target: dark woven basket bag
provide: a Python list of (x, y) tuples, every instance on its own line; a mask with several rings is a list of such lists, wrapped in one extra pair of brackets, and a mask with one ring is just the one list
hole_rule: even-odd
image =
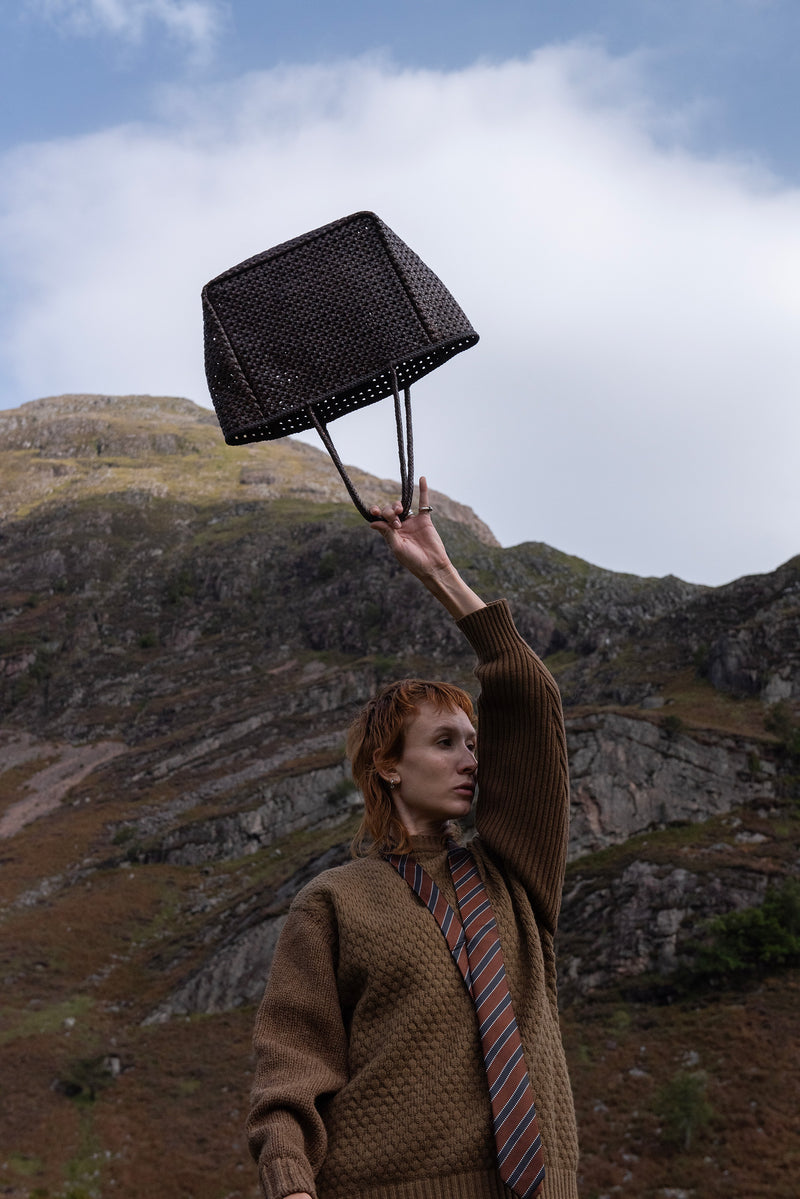
[(404, 519), (410, 509), (414, 478), (410, 384), (478, 340), (477, 334), (441, 280), (372, 212), (359, 212), (272, 248), (229, 269), (203, 287), (206, 379), (227, 444), (275, 439), (316, 426), (359, 511), (368, 520), (373, 519), (359, 497), (333, 445), (327, 427), (329, 421), (388, 396), (394, 397)]

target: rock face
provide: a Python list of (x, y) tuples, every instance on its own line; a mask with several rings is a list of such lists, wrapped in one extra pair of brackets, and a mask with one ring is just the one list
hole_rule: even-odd
[[(576, 864), (576, 875), (565, 889), (560, 938), (562, 990), (566, 998), (612, 985), (646, 972), (669, 974), (679, 965), (681, 949), (702, 919), (762, 901), (768, 881), (764, 871), (729, 866), (724, 860), (729, 846), (720, 843), (715, 853), (723, 865), (717, 873), (636, 860), (609, 879), (598, 880), (591, 867), (594, 852), (628, 842), (634, 836), (711, 819), (741, 807), (771, 807), (775, 801), (776, 767), (761, 761), (758, 779), (747, 768), (753, 751), (749, 742), (730, 737), (671, 735), (646, 719), (599, 713), (568, 721), (568, 742), (572, 775), (572, 813), (569, 856)], [(288, 902), (313, 873), (347, 859), (347, 843), (342, 843), (292, 876), (257, 912), (247, 911), (224, 935), (201, 964), (149, 1018), (153, 1020), (253, 1003), (260, 995)], [(261, 808), (225, 820), (217, 818), (170, 832), (147, 858), (187, 864), (238, 857), (270, 845), (270, 819), (264, 820)], [(293, 807), (297, 820), (315, 820), (306, 794)], [(337, 816), (344, 818), (358, 798), (343, 794)]]
[[(570, 861), (624, 842), (634, 835), (674, 825), (701, 822), (744, 805), (771, 805), (776, 795), (777, 769), (775, 763), (759, 756), (757, 773), (753, 773), (753, 755), (766, 752), (762, 743), (710, 732), (673, 734), (651, 720), (611, 713), (596, 713), (566, 720), (571, 779)], [(169, 826), (164, 833), (164, 814), (141, 816), (136, 831), (152, 839), (143, 859), (191, 866), (211, 861), (231, 861), (268, 847), (301, 828), (335, 827), (361, 809), (345, 761), (326, 768), (307, 770), (269, 782), (270, 762), (262, 761), (258, 766), (195, 790), (169, 809), (169, 815), (178, 817), (185, 803), (194, 806), (225, 794), (233, 782), (249, 781), (249, 805), (234, 812)]]
[[(590, 874), (573, 879), (564, 890), (560, 937), (560, 988), (562, 1002), (635, 979), (644, 973), (667, 979), (682, 964), (682, 951), (704, 921), (727, 912), (760, 905), (767, 890), (768, 876), (764, 871), (720, 867), (717, 871), (695, 870), (638, 860), (625, 867), (617, 876), (600, 881)], [(716, 856), (724, 858), (724, 845)]]
[(775, 765), (760, 759), (757, 776), (752, 773), (753, 756), (764, 747), (750, 740), (711, 734), (673, 733), (652, 721), (613, 714), (597, 713), (567, 721), (572, 799), (570, 854), (572, 858), (620, 843), (633, 835), (672, 824), (702, 821), (744, 804), (771, 801), (774, 797)]
[(250, 1003), (257, 1003), (262, 995), (277, 941), (286, 919), (285, 915), (263, 917), (258, 923), (239, 933), (234, 940), (218, 948), (197, 972), (189, 978), (145, 1020), (145, 1024), (162, 1023), (174, 1016), (186, 1015), (198, 1013), (209, 1014), (225, 1011)]
[(720, 634), (709, 648), (707, 668), (709, 680), (717, 688), (741, 695), (757, 695), (768, 703), (800, 699), (800, 581), (790, 562), (779, 574), (788, 576), (786, 585), (770, 605), (765, 605), (762, 597), (755, 601), (752, 619)]
[(336, 828), (361, 807), (360, 799), (352, 784), (345, 762), (332, 767), (308, 771), (272, 784), (261, 784), (258, 789), (261, 801), (257, 807), (227, 815), (217, 816), (172, 829), (158, 842), (157, 848), (144, 852), (144, 860), (165, 862), (181, 865), (197, 865), (212, 861), (230, 861), (255, 853), (298, 831), (312, 826), (316, 828)]
[[(450, 619), (421, 600), (418, 584), (399, 570), (353, 510), (326, 455), (293, 441), (235, 448), (224, 446), (212, 413), (175, 398), (65, 396), (0, 414), (0, 468), (5, 482), (0, 525), (0, 742), (10, 764), (0, 775), (7, 794), (6, 815), (36, 812), (36, 795), (56, 796), (40, 817), (43, 834), (69, 810), (75, 828), (90, 828), (71, 859), (62, 837), (46, 874), (35, 856), (11, 906), (50, 903), (95, 872), (136, 864), (172, 879), (189, 877), (200, 898), (149, 969), (165, 981), (147, 1015), (223, 1010), (256, 1000), (288, 902), (307, 877), (346, 854), (356, 803), (344, 758), (345, 731), (357, 708), (382, 682), (405, 673), (445, 677), (474, 689), (471, 652)], [(734, 810), (778, 804), (793, 768), (764, 726), (764, 705), (783, 699), (796, 718), (800, 694), (800, 557), (773, 573), (712, 590), (673, 579), (642, 579), (603, 570), (535, 541), (503, 550), (470, 509), (437, 495), (437, 519), (460, 570), (488, 598), (508, 596), (521, 632), (549, 662), (564, 694), (572, 775), (571, 889), (566, 892), (563, 937), (566, 984), (591, 986), (677, 961), (685, 930), (698, 913), (761, 894), (760, 880), (695, 870), (682, 861), (626, 861), (614, 878), (593, 872), (586, 863), (635, 837), (724, 818)], [(353, 472), (361, 493), (394, 499), (395, 485)], [(5, 827), (4, 844), (22, 844), (32, 825)], [(76, 767), (54, 792), (55, 757)], [(271, 866), (291, 851), (293, 868), (274, 883)], [(589, 930), (596, 941), (589, 952), (570, 930)], [(212, 880), (222, 897), (210, 903)], [(310, 837), (307, 855), (295, 847)]]
[(261, 895), (246, 913), (232, 922), (223, 922), (221, 933), (213, 951), (147, 1019), (144, 1023), (162, 1023), (173, 1016), (225, 1011), (247, 1004), (258, 1003), (262, 995), (275, 947), (291, 901), (304, 884), (323, 870), (342, 864), (349, 858), (349, 844), (343, 843), (310, 860), (283, 884), (268, 895)]

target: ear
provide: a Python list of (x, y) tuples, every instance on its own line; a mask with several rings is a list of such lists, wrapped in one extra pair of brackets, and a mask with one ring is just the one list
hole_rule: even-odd
[(397, 765), (395, 760), (381, 756), (376, 753), (373, 759), (373, 764), (376, 771), (383, 781), (389, 783), (389, 778), (396, 775)]

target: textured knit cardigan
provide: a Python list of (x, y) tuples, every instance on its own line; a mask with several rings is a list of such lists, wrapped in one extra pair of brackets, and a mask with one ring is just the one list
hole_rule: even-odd
[[(247, 1132), (267, 1199), (305, 1191), (322, 1199), (510, 1199), (497, 1172), (487, 1085), (473, 1005), (438, 924), (396, 870), (383, 859), (369, 857), (323, 872), (297, 895), (280, 936), (255, 1029), (257, 1071)], [(537, 1108), (547, 1170), (543, 1199), (576, 1199), (577, 1139), (573, 1104), (558, 1023), (554, 938), (563, 880), (568, 826), (568, 774), (561, 700), (552, 676), (517, 633), (506, 602), (499, 600), (457, 622), (477, 653), (479, 682), (477, 835), (470, 845), (493, 906)], [(414, 852), (453, 908), (457, 907), (444, 848), (437, 838), (414, 838)]]

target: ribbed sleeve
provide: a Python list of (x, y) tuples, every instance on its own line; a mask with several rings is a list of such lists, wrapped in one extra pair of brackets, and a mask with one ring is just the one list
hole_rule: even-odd
[(478, 714), (478, 797), (475, 821), (479, 835), (522, 881), (544, 926), (554, 933), (557, 922), (566, 860), (569, 811), (568, 764), (560, 695), (553, 677), (516, 630), (507, 602), (501, 599), (459, 620), (458, 624), (479, 657), (475, 673), (481, 686)]

